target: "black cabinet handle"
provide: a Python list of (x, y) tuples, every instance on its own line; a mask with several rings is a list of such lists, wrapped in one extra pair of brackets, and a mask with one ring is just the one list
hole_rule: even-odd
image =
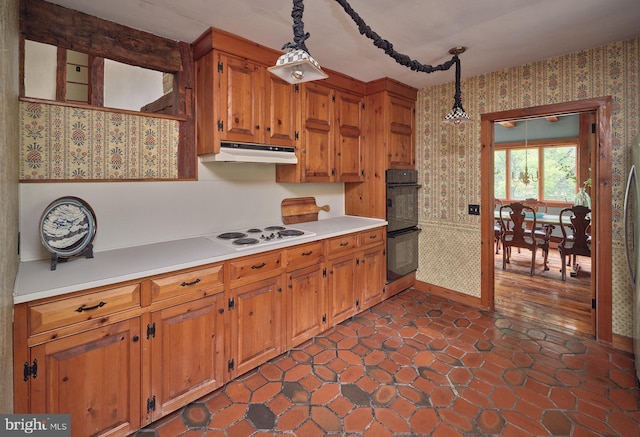
[(341, 247), (345, 247), (349, 245), (349, 244), (348, 242), (344, 242), (340, 244)]
[(197, 279), (191, 282), (182, 282), (180, 285), (184, 287), (186, 286), (190, 286), (198, 284), (200, 281), (201, 283), (201, 279), (197, 278)]
[(259, 265), (253, 265), (252, 264), (251, 269), (259, 269), (264, 267), (265, 265), (266, 267), (266, 263), (263, 263)]
[(96, 305), (88, 307), (82, 307), (82, 306), (76, 309), (75, 311), (81, 313), (84, 311), (89, 311), (97, 309), (102, 307), (107, 304), (106, 303), (101, 301), (101, 302)]
[(314, 252), (312, 251), (307, 251), (309, 252), (304, 252), (300, 255), (304, 256), (308, 256), (312, 254)]

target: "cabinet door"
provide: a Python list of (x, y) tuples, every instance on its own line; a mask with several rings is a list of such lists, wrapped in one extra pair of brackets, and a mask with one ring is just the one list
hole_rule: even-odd
[(266, 106), (265, 110), (266, 114), (265, 124), (265, 142), (269, 144), (285, 146), (295, 146), (296, 142), (295, 133), (297, 129), (297, 116), (298, 112), (297, 97), (294, 86), (271, 74), (265, 70), (266, 84)]
[(322, 264), (293, 271), (287, 274), (287, 307), (286, 311), (287, 317), (287, 349), (293, 348), (323, 331), (326, 326), (326, 310), (324, 286), (325, 281)]
[(363, 159), (363, 121), (364, 99), (363, 97), (343, 92), (336, 92), (335, 104), (336, 108), (336, 138), (335, 165), (337, 173), (337, 180), (344, 182), (358, 182), (364, 180)]
[(32, 363), (37, 359), (37, 376), (31, 379), (31, 413), (36, 414), (71, 414), (72, 436), (125, 436), (135, 431), (140, 425), (141, 372), (140, 319), (136, 318), (52, 341), (31, 348)]
[(359, 259), (359, 273), (361, 280), (361, 284), (360, 311), (369, 308), (383, 300), (385, 282), (386, 274), (386, 261), (384, 247), (377, 247), (364, 251)]
[(304, 164), (303, 181), (308, 182), (331, 182), (335, 173), (333, 161), (334, 148), (333, 125), (334, 118), (333, 89), (316, 83), (304, 83), (302, 87), (302, 124), (301, 153), (300, 157)]
[[(219, 103), (218, 126), (221, 140), (258, 143), (263, 142), (263, 134), (264, 128), (261, 124), (263, 102), (264, 104), (264, 67), (248, 60), (219, 53), (217, 69), (220, 85), (220, 96), (216, 98)], [(211, 95), (212, 99), (217, 97)]]
[(223, 348), (223, 293), (153, 312), (151, 316), (151, 331), (155, 333), (148, 336), (148, 342), (151, 353), (151, 392), (147, 394), (149, 400), (155, 400), (155, 409), (146, 412), (149, 421), (155, 420), (218, 388), (223, 382), (224, 357)]
[(359, 302), (357, 302), (359, 294), (357, 290), (356, 257), (352, 254), (339, 258), (330, 260), (327, 273), (329, 290), (328, 297), (328, 309), (329, 327), (339, 323), (356, 313)]
[(415, 165), (414, 136), (413, 135), (415, 123), (415, 102), (390, 96), (389, 103), (390, 117), (389, 148), (388, 163), (390, 168), (414, 169)]
[(234, 361), (229, 363), (229, 368), (233, 369), (230, 376), (234, 377), (250, 370), (281, 353), (283, 349), (283, 323), (281, 275), (239, 287), (231, 290), (232, 299), (230, 303), (231, 325), (229, 342), (231, 346), (231, 359)]

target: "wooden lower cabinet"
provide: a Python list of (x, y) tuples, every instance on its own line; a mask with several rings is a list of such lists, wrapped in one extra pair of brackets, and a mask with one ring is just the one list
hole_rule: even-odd
[(357, 288), (358, 285), (356, 272), (357, 270), (357, 257), (352, 253), (338, 258), (328, 260), (327, 268), (328, 286), (328, 316), (329, 326), (332, 326), (343, 321), (352, 316), (357, 312), (359, 305), (359, 294)]
[(360, 285), (359, 289), (361, 294), (360, 301), (360, 310), (364, 310), (373, 306), (381, 302), (385, 297), (386, 261), (384, 245), (363, 251), (360, 256), (358, 268), (358, 274), (360, 278)]
[(211, 392), (232, 378), (239, 376), (382, 300), (384, 296), (385, 260), (384, 231), (383, 227), (232, 260), (53, 298), (16, 305), (14, 311), (14, 412), (20, 413), (46, 414), (71, 413), (73, 436), (125, 436)]
[(313, 337), (326, 329), (327, 325), (327, 318), (325, 292), (326, 271), (322, 263), (290, 272), (286, 274), (287, 287), (285, 291), (286, 295), (286, 319), (287, 323), (286, 336), (286, 348), (290, 349)]
[(228, 368), (232, 378), (244, 373), (256, 367), (260, 364), (280, 354), (283, 350), (284, 345), (283, 338), (283, 300), (282, 275), (279, 275), (235, 288), (230, 289), (230, 296), (228, 304), (230, 316), (230, 333), (229, 337), (230, 353)]
[(150, 351), (150, 361), (149, 365), (151, 381), (150, 388), (142, 405), (147, 407), (145, 424), (155, 420), (199, 398), (221, 386), (224, 380), (224, 334), (223, 315), (225, 311), (223, 293), (160, 310), (152, 313), (146, 328), (145, 340)]
[(36, 377), (30, 378), (30, 413), (37, 414), (70, 414), (72, 435), (77, 437), (94, 436), (122, 436), (130, 434), (140, 427), (140, 396), (141, 392), (140, 369), (141, 346), (140, 333), (140, 317), (43, 343), (30, 348), (31, 366), (35, 366)]

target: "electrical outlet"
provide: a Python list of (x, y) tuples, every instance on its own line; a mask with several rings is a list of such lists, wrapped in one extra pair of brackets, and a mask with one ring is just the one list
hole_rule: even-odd
[(480, 215), (480, 205), (476, 204), (469, 204), (468, 207), (468, 214), (471, 215)]

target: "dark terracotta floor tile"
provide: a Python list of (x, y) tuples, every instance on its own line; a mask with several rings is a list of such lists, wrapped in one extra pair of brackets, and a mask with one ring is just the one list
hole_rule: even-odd
[(337, 433), (341, 432), (342, 428), (342, 424), (339, 416), (334, 412), (328, 408), (320, 406), (316, 406), (311, 408), (311, 417), (314, 422), (326, 433)]

